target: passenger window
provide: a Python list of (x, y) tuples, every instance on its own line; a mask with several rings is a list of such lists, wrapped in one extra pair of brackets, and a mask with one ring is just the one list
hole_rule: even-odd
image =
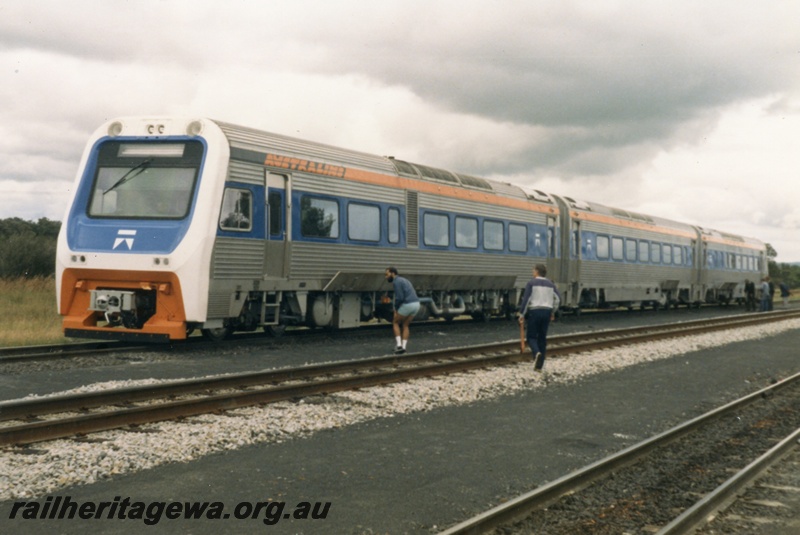
[(352, 240), (375, 242), (380, 241), (380, 210), (378, 206), (355, 203), (348, 204), (348, 237)]
[(309, 196), (304, 196), (301, 200), (301, 234), (306, 237), (339, 238), (339, 218), (338, 201)]
[(597, 236), (597, 259), (609, 259), (609, 238), (606, 236)]
[(663, 263), (666, 264), (671, 264), (672, 262), (672, 246), (670, 245), (664, 245), (663, 248)]
[(528, 245), (527, 240), (528, 240), (527, 235), (528, 230), (525, 225), (513, 224), (509, 224), (509, 250), (513, 252), (527, 252)]
[(645, 241), (639, 241), (639, 262), (643, 262), (645, 263), (649, 262), (649, 253), (650, 249), (649, 247), (649, 243)]
[(396, 208), (390, 208), (388, 211), (388, 242), (394, 244), (399, 243), (400, 239), (400, 211)]
[(252, 230), (252, 195), (249, 190), (233, 188), (226, 188), (224, 192), (219, 225), (222, 230), (227, 230), (244, 232)]
[(268, 195), (269, 217), (269, 235), (275, 237), (282, 235), (283, 231), (283, 197), (282, 193), (275, 191), (270, 191)]
[(625, 243), (626, 247), (626, 260), (629, 262), (635, 262), (637, 258), (637, 241), (632, 239), (628, 239)]
[(579, 254), (579, 248), (580, 238), (578, 230), (573, 230), (571, 240), (571, 254), (572, 258), (577, 258)]
[(623, 238), (613, 237), (612, 240), (612, 259), (619, 261), (623, 260)]
[(478, 247), (478, 219), (462, 217), (455, 217), (455, 232), (456, 230), (455, 241), (456, 247), (475, 249)]
[(683, 265), (683, 261), (682, 248), (679, 246), (674, 246), (674, 253), (673, 257), (674, 259), (674, 263), (678, 265)]
[(449, 219), (447, 215), (430, 213), (426, 213), (423, 220), (424, 228), (423, 227), (424, 244), (431, 246), (440, 246), (444, 247), (449, 246)]
[(651, 258), (651, 262), (656, 263), (661, 263), (661, 244), (655, 243), (651, 243), (651, 252), (650, 256)]
[(484, 249), (489, 250), (503, 250), (504, 246), (503, 223), (496, 221), (484, 221), (483, 228), (484, 231), (483, 244)]

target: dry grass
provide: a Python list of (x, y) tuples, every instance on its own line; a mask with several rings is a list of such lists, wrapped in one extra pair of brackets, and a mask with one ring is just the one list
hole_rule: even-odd
[(55, 281), (52, 277), (44, 278), (0, 280), (0, 347), (5, 347), (62, 343), (66, 341), (61, 330), (61, 320), (56, 307)]

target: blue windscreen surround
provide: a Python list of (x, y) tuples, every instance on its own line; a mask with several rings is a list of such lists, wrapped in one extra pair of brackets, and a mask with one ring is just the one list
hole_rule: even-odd
[[(193, 219), (198, 192), (202, 177), (207, 145), (202, 137), (176, 136), (157, 140), (133, 137), (105, 137), (98, 140), (90, 151), (67, 222), (67, 242), (71, 250), (82, 252), (165, 254), (173, 252), (186, 234)], [(180, 158), (172, 157), (166, 158), (157, 156), (149, 158), (153, 168), (192, 167), (196, 169), (190, 198), (186, 209), (180, 213), (164, 217), (149, 216), (143, 217), (124, 215), (117, 217), (112, 214), (92, 215), (90, 207), (100, 166), (136, 167), (146, 160), (141, 157), (115, 157), (121, 144), (141, 146), (144, 153), (149, 146), (184, 143), (186, 148), (184, 155)]]

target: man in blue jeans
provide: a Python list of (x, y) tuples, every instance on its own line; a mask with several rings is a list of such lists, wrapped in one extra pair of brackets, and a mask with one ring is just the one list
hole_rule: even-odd
[(533, 269), (533, 279), (527, 283), (522, 300), (519, 321), (521, 325), (527, 318), (527, 342), (534, 356), (535, 372), (541, 372), (545, 359), (547, 331), (550, 323), (554, 318), (554, 314), (560, 305), (561, 300), (560, 295), (553, 282), (545, 278), (547, 273), (546, 266), (542, 264), (536, 264)]

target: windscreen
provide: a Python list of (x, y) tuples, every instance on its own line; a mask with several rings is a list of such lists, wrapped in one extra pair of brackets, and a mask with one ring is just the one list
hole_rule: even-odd
[(174, 142), (131, 142), (107, 141), (100, 148), (88, 212), (89, 217), (102, 218), (183, 219), (190, 211), (204, 146), (198, 141)]

